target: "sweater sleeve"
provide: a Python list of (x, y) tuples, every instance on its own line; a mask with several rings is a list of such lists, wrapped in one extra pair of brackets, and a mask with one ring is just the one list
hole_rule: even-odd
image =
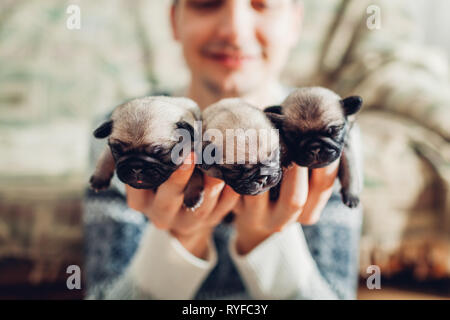
[[(308, 226), (302, 226), (298, 223), (294, 223), (284, 228), (281, 232), (275, 233), (266, 239), (246, 255), (239, 255), (236, 250), (236, 233), (230, 239), (228, 250), (251, 296), (256, 299), (354, 299), (356, 295), (358, 272), (359, 249), (362, 221), (362, 206), (352, 209), (345, 206), (342, 202), (340, 194), (340, 182), (336, 180), (332, 194), (325, 207), (317, 224)], [(359, 170), (360, 185), (363, 185), (363, 162), (361, 148), (361, 136), (359, 126), (355, 125), (352, 130), (351, 137), (356, 159), (355, 170)]]
[(310, 253), (303, 234), (302, 229), (299, 223), (293, 223), (282, 230), (281, 232), (275, 233), (261, 243), (246, 255), (240, 255), (236, 250), (236, 233), (233, 234), (229, 245), (230, 254), (251, 296), (255, 299), (336, 299), (337, 297), (320, 273), (315, 262)]
[[(183, 247), (179, 241), (168, 232), (157, 229), (143, 214), (132, 209), (127, 206), (125, 188), (115, 175), (108, 190), (96, 193), (89, 189), (85, 193), (83, 210), (84, 242), (84, 274), (87, 299), (191, 299), (217, 262), (217, 255), (215, 245), (211, 238), (209, 244), (208, 259), (203, 260), (196, 257)], [(104, 140), (92, 140), (90, 144), (90, 166), (93, 171), (95, 161), (105, 146)]]
[(217, 255), (215, 247), (211, 237), (209, 243), (207, 260), (200, 259), (194, 256), (182, 246), (180, 242), (166, 231), (160, 230), (150, 223), (145, 230), (138, 249), (133, 259), (122, 277), (109, 291), (106, 298), (111, 299), (125, 299), (129, 298), (136, 299), (144, 298), (159, 299), (193, 299), (198, 289), (217, 262)]
[(215, 246), (211, 237), (209, 244), (207, 260), (197, 258), (184, 248), (178, 240), (167, 232), (156, 228), (153, 224), (146, 222), (140, 213), (125, 207), (127, 203), (102, 195), (95, 198), (91, 195), (85, 201), (85, 273), (87, 284), (87, 299), (192, 299), (200, 286), (217, 262), (217, 255)]

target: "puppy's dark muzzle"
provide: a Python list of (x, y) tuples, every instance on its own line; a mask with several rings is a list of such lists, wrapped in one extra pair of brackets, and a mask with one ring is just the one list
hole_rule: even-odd
[(282, 175), (281, 169), (278, 169), (269, 174), (265, 175), (259, 175), (255, 177), (249, 179), (232, 181), (226, 181), (233, 189), (236, 193), (243, 195), (257, 195), (266, 191), (278, 184), (280, 182)]
[(129, 155), (126, 155), (119, 158), (116, 163), (116, 167), (118, 178), (123, 182), (135, 188), (142, 189), (152, 189), (157, 187), (167, 180), (176, 169), (176, 165), (170, 166), (165, 164), (154, 158), (140, 154), (133, 154)]
[(326, 166), (336, 160), (340, 156), (341, 150), (339, 146), (334, 143), (330, 143), (325, 141), (316, 140), (306, 144), (296, 152), (295, 162), (299, 165), (311, 168), (320, 168)]

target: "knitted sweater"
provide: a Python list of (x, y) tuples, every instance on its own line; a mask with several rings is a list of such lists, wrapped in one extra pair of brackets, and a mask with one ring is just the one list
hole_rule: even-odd
[[(298, 223), (294, 223), (269, 237), (247, 254), (242, 256), (236, 252), (236, 234), (232, 224), (223, 222), (216, 227), (209, 242), (207, 260), (202, 260), (192, 255), (167, 231), (159, 230), (142, 214), (128, 207), (126, 201), (125, 187), (115, 176), (108, 190), (96, 193), (87, 188), (84, 201), (85, 262), (84, 273), (88, 298), (93, 299), (355, 299), (358, 270), (358, 255), (362, 216), (361, 208), (351, 209), (343, 205), (339, 192), (340, 184), (336, 179), (332, 195), (323, 211), (319, 222), (310, 226), (302, 226)], [(106, 142), (92, 139), (90, 167), (93, 167)]]

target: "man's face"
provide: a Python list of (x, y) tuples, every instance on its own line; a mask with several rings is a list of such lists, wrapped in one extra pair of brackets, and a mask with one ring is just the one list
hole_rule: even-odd
[(277, 79), (286, 61), (290, 50), (297, 40), (299, 34), (301, 15), (301, 11), (298, 4), (294, 4), (294, 0), (179, 0), (178, 4), (172, 8), (172, 24), (175, 38), (182, 44), (184, 56), (192, 74), (194, 80), (198, 80), (211, 89), (223, 94), (238, 95), (243, 94), (261, 85), (263, 81)]

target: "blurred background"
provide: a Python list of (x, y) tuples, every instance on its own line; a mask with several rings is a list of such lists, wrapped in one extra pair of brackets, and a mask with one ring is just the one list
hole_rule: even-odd
[[(153, 90), (172, 90), (186, 84), (189, 76), (178, 46), (171, 38), (168, 21), (168, 1), (160, 0), (71, 0), (1, 0), (0, 9), (0, 298), (78, 299), (83, 297), (83, 290), (70, 290), (66, 288), (67, 266), (75, 264), (83, 268), (82, 198), (91, 170), (89, 166), (89, 141), (96, 118), (127, 98), (146, 95)], [(283, 80), (288, 84), (298, 86), (314, 84), (328, 87), (343, 95), (355, 93), (364, 97), (365, 107), (358, 120), (362, 129), (365, 161), (364, 222), (360, 256), (360, 299), (381, 299), (450, 298), (450, 32), (450, 0), (389, 0), (304, 0), (305, 14), (302, 37), (285, 70)], [(369, 290), (366, 286), (369, 265), (380, 266), (382, 290)], [(68, 5), (78, 5), (81, 15), (80, 30), (67, 28)], [(380, 14), (379, 29), (367, 22), (375, 11), (366, 12), (370, 5), (376, 5)]]

